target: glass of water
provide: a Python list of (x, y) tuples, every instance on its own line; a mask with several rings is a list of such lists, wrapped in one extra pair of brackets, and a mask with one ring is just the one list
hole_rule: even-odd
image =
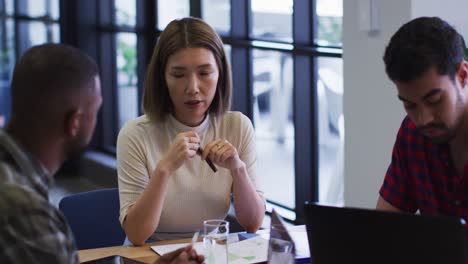
[(205, 260), (205, 264), (228, 264), (228, 244), (227, 244), (229, 232), (229, 222), (224, 220), (207, 220), (203, 222), (204, 233), (203, 234), (203, 241)]

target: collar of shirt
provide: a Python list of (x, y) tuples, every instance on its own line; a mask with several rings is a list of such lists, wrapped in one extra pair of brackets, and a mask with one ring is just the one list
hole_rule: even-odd
[(32, 155), (23, 147), (19, 144), (4, 130), (0, 129), (0, 152), (4, 152), (11, 157), (12, 164), (20, 170), (19, 172), (22, 177), (26, 177), (32, 188), (36, 190), (43, 196), (47, 199), (48, 197), (48, 190), (53, 182), (53, 180), (47, 169), (43, 165), (43, 164)]
[(168, 123), (170, 127), (174, 128), (177, 133), (185, 132), (189, 131), (193, 131), (199, 134), (201, 134), (205, 132), (208, 128), (210, 123), (210, 116), (208, 113), (205, 117), (201, 124), (197, 126), (193, 127), (188, 126), (184, 124), (179, 121), (171, 114), (169, 114), (168, 117)]

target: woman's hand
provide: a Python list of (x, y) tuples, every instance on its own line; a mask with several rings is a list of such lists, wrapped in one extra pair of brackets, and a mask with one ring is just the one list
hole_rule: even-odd
[(223, 167), (232, 171), (240, 168), (246, 164), (242, 161), (239, 156), (237, 150), (231, 143), (226, 140), (218, 139), (206, 145), (202, 154), (202, 160), (204, 160), (208, 157), (216, 164), (221, 167)]
[(195, 156), (200, 145), (200, 139), (197, 133), (192, 131), (184, 132), (177, 135), (173, 143), (163, 156), (158, 166), (159, 169), (166, 170), (170, 175), (174, 172), (183, 164), (185, 160), (192, 158)]
[(176, 264), (203, 263), (204, 259), (203, 255), (198, 255), (196, 251), (193, 249), (191, 245), (184, 247), (172, 252), (163, 255), (153, 264)]

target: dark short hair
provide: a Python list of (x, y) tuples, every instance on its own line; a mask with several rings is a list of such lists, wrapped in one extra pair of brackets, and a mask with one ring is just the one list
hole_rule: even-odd
[(173, 104), (171, 100), (165, 78), (164, 72), (170, 56), (182, 49), (191, 47), (205, 48), (211, 51), (216, 61), (217, 66), (219, 70), (219, 77), (213, 101), (207, 111), (216, 115), (223, 114), (230, 109), (230, 105), (232, 89), (232, 80), (230, 67), (224, 49), (222, 40), (212, 27), (202, 20), (197, 18), (189, 17), (171, 21), (161, 34), (154, 49), (150, 64), (148, 68), (144, 85), (143, 102), (143, 108), (144, 112), (152, 121), (163, 120), (168, 113), (172, 113), (173, 109)]
[(436, 67), (437, 71), (440, 75), (448, 75), (453, 80), (458, 68), (464, 57), (462, 42), (461, 37), (453, 27), (438, 17), (419, 17), (403, 25), (392, 37), (385, 51), (383, 59), (385, 63), (387, 75), (392, 81), (401, 81), (406, 82), (414, 80), (420, 77), (432, 67)]
[(93, 59), (78, 49), (64, 44), (45, 44), (32, 47), (26, 51), (16, 65), (13, 74), (11, 86), (12, 106), (12, 117), (20, 118), (26, 118), (31, 115), (46, 116), (56, 110), (65, 108), (68, 100), (80, 100), (80, 95), (86, 93), (85, 89), (89, 89), (94, 88), (95, 77), (99, 74), (97, 65)]

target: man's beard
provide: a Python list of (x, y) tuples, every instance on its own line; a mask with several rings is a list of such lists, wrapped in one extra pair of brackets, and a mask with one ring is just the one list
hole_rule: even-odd
[(80, 132), (77, 136), (76, 139), (70, 142), (68, 147), (66, 149), (66, 153), (65, 151), (66, 156), (65, 158), (69, 160), (72, 160), (79, 159), (85, 151), (87, 146), (86, 138), (84, 134)]
[[(416, 127), (419, 131), (435, 144), (444, 144), (449, 142), (455, 137), (457, 130), (461, 127), (463, 123), (464, 111), (464, 105), (460, 94), (457, 94), (457, 98), (456, 105), (455, 109), (457, 116), (454, 123), (451, 127), (443, 123), (431, 123), (427, 125)], [(430, 129), (439, 129), (445, 131), (441, 136), (433, 137), (426, 136), (425, 130)]]
[[(418, 130), (427, 138), (432, 142), (435, 144), (443, 144), (448, 142), (454, 138), (456, 127), (455, 129), (451, 129), (446, 126), (447, 125), (441, 124), (429, 124), (425, 126), (418, 127)], [(428, 136), (425, 132), (425, 131), (431, 129), (439, 129), (444, 131), (444, 132), (441, 136), (433, 137)]]

